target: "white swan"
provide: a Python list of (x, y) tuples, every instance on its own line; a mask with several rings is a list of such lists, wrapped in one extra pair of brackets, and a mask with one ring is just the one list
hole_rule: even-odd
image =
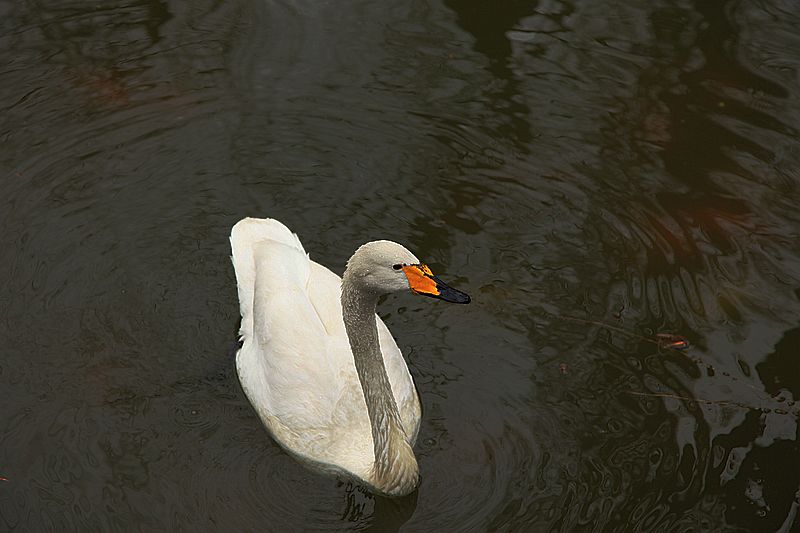
[(246, 218), (234, 225), (230, 237), (242, 319), (240, 336), (243, 343), (236, 356), (237, 371), (243, 390), (271, 435), (283, 448), (313, 468), (355, 477), (380, 494), (399, 497), (413, 491), (418, 483), (418, 467), (412, 448), (418, 434), (421, 412), (418, 396), (404, 359), (388, 329), (375, 313), (377, 299), (384, 294), (405, 290), (458, 303), (469, 303), (469, 296), (445, 285), (405, 247), (390, 241), (374, 241), (361, 246), (349, 260), (343, 278), (309, 259), (296, 235), (277, 220)]

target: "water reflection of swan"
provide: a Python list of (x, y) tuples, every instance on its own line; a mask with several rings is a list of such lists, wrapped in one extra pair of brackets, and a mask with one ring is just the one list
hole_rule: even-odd
[(418, 433), (421, 412), (419, 400), (405, 361), (387, 327), (374, 313), (379, 296), (406, 290), (456, 303), (469, 303), (469, 296), (444, 284), (405, 247), (390, 241), (374, 241), (361, 246), (349, 260), (343, 278), (309, 259), (297, 237), (277, 220), (247, 218), (234, 225), (231, 234), (232, 258), (236, 274), (242, 319), (240, 334), (243, 344), (236, 357), (237, 372), (245, 394), (276, 441), (297, 458), (317, 469), (356, 477), (378, 493), (398, 497), (412, 492), (418, 484), (418, 467), (412, 448)]

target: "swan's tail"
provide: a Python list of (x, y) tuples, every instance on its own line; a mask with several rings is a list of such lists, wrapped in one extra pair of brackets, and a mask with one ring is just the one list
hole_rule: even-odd
[[(236, 275), (242, 321), (239, 334), (241, 339), (251, 337), (253, 331), (254, 299), (256, 280), (256, 258), (262, 266), (264, 260), (270, 256), (269, 249), (276, 249), (269, 245), (281, 245), (278, 249), (288, 247), (294, 250), (291, 256), (300, 257), (307, 261), (307, 256), (297, 236), (279, 221), (272, 219), (243, 218), (232, 228), (230, 238), (232, 253), (231, 257)], [(274, 266), (282, 270), (308, 270), (307, 265), (304, 269), (293, 268), (291, 264), (282, 265), (281, 257), (276, 257)], [(268, 271), (270, 265), (265, 265)]]

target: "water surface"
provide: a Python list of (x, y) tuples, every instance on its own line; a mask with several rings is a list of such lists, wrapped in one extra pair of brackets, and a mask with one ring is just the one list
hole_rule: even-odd
[[(796, 400), (800, 392), (800, 173), (800, 17), (792, 1), (687, 1), (499, 2), (441, 0), (392, 3), (292, 1), (74, 2), (0, 2), (0, 341), (0, 477), (0, 529), (16, 531), (331, 531), (756, 531), (795, 530), (800, 471)], [(375, 498), (361, 488), (307, 471), (272, 443), (239, 387), (231, 355), (239, 313), (227, 239), (231, 225), (244, 216), (276, 217), (297, 232), (314, 259), (340, 273), (353, 250), (368, 239), (387, 238), (404, 243), (445, 279), (474, 296), (471, 306), (454, 306), (406, 295), (388, 298), (379, 310), (406, 355), (422, 399), (424, 416), (416, 449), (422, 476), (419, 492), (399, 502)], [(657, 334), (685, 337), (687, 350), (658, 347)]]

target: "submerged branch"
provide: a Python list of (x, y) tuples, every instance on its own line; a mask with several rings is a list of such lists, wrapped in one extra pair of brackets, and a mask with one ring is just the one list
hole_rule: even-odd
[(687, 402), (693, 402), (709, 404), (721, 406), (732, 406), (752, 410), (761, 411), (765, 413), (790, 414), (796, 416), (800, 415), (800, 410), (796, 409), (771, 408), (759, 407), (744, 404), (739, 402), (724, 400), (711, 400), (700, 398), (694, 398), (668, 393), (649, 393), (634, 391), (624, 391), (628, 394), (636, 396), (645, 397), (662, 398), (679, 400)]

